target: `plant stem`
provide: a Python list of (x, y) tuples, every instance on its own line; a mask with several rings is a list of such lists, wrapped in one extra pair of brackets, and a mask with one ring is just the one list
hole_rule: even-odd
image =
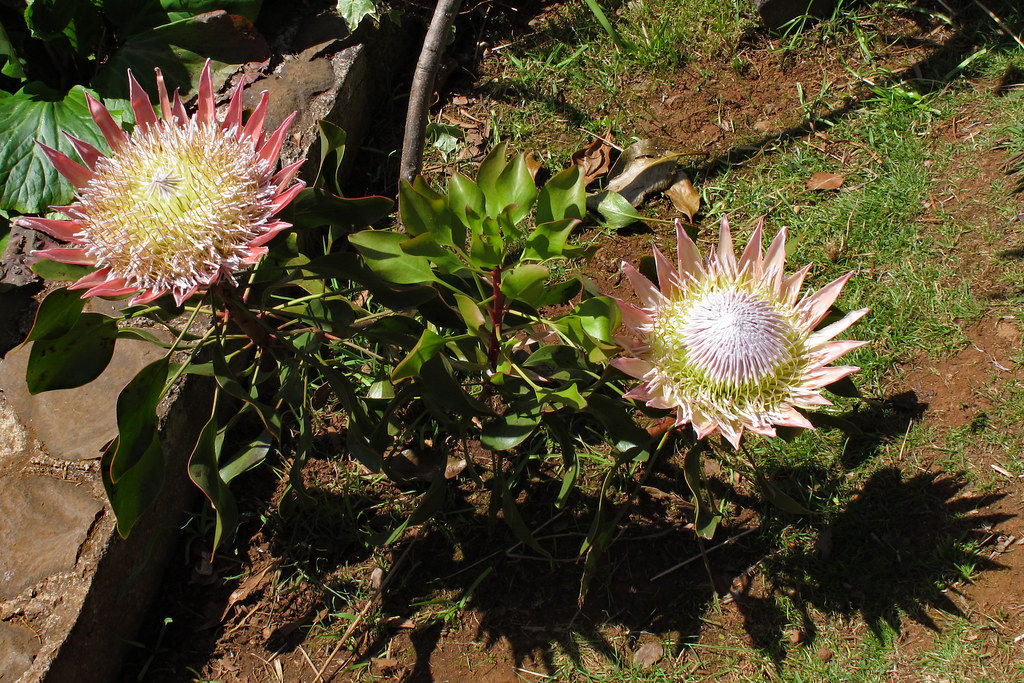
[(501, 328), (505, 305), (504, 296), (501, 290), (501, 266), (496, 266), (493, 270), (491, 279), (493, 296), (493, 300), (490, 307), (490, 312), (492, 327), (488, 351), (488, 361), (491, 371), (496, 371), (498, 356), (500, 348)]

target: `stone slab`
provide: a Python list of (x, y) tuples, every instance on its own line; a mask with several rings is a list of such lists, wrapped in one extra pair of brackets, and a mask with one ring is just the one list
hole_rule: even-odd
[(116, 418), (112, 405), (121, 390), (140, 369), (161, 356), (161, 349), (149, 343), (137, 340), (123, 339), (118, 341), (110, 364), (100, 377), (83, 387), (45, 392), (34, 396), (29, 393), (25, 381), (25, 373), (30, 352), (30, 345), (18, 346), (0, 362), (0, 390), (11, 405), (15, 406), (20, 417), (43, 445), (44, 450), (53, 457), (65, 460), (80, 460), (100, 457), (102, 448), (117, 433)]
[(0, 683), (12, 683), (20, 678), (23, 673), (30, 667), (39, 648), (33, 631), (27, 628), (0, 623)]

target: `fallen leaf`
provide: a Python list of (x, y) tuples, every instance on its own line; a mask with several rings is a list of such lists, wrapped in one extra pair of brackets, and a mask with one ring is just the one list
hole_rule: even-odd
[(612, 167), (611, 159), (614, 147), (604, 139), (595, 139), (590, 145), (573, 153), (571, 157), (572, 162), (580, 167), (584, 175), (584, 184), (588, 185), (596, 178), (609, 172)]
[(609, 172), (607, 189), (621, 195), (634, 207), (639, 205), (649, 193), (667, 190), (674, 183), (679, 169), (679, 161), (682, 155), (675, 153), (663, 154), (651, 140), (641, 140), (631, 145), (622, 152)]
[(842, 186), (845, 180), (843, 176), (834, 173), (821, 171), (815, 173), (807, 180), (805, 185), (807, 190), (837, 190)]
[(649, 668), (661, 660), (664, 656), (664, 649), (661, 643), (653, 642), (648, 642), (640, 647), (636, 652), (633, 659), (634, 665), (643, 669)]
[(700, 196), (693, 186), (692, 182), (684, 172), (678, 171), (674, 182), (665, 192), (672, 202), (674, 207), (680, 212), (687, 216), (688, 219), (692, 224), (694, 216), (700, 208)]
[(535, 179), (538, 171), (543, 167), (543, 159), (535, 152), (530, 151), (524, 155), (524, 160), (531, 177)]

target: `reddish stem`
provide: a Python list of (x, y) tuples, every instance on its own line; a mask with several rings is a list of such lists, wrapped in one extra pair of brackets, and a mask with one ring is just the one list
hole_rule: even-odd
[(280, 341), (262, 325), (258, 321), (257, 317), (249, 310), (240, 297), (237, 288), (228, 284), (222, 284), (216, 288), (216, 292), (225, 306), (226, 317), (230, 320), (261, 349), (265, 351), (273, 358), (280, 359), (284, 356), (284, 348)]

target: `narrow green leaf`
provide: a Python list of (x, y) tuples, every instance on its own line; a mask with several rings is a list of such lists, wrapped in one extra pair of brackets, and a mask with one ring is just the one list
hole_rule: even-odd
[(700, 444), (690, 448), (684, 457), (684, 478), (693, 496), (696, 512), (694, 523), (695, 530), (702, 538), (711, 539), (722, 516), (715, 515), (706, 497), (708, 493), (705, 485), (701, 458), (704, 448)]
[(229, 395), (250, 405), (256, 410), (265, 427), (276, 439), (280, 440), (281, 432), (281, 417), (279, 413), (260, 401), (255, 386), (250, 389), (245, 388), (229, 368), (226, 361), (223, 348), (216, 345), (211, 352), (215, 383)]
[(215, 400), (213, 413), (203, 428), (188, 463), (188, 473), (191, 480), (205, 495), (215, 512), (215, 527), (213, 549), (216, 550), (222, 542), (231, 538), (238, 523), (238, 510), (236, 501), (226, 482), (221, 476), (218, 464), (221, 443), (218, 437)]
[(267, 456), (273, 447), (274, 441), (269, 431), (265, 430), (246, 445), (242, 447), (236, 455), (226, 464), (219, 469), (220, 477), (225, 483), (229, 483), (236, 477), (265, 460)]
[(429, 329), (425, 329), (414, 347), (409, 353), (395, 368), (391, 376), (391, 382), (397, 382), (405, 378), (418, 376), (423, 365), (437, 354), (447, 341), (445, 337), (441, 337)]

